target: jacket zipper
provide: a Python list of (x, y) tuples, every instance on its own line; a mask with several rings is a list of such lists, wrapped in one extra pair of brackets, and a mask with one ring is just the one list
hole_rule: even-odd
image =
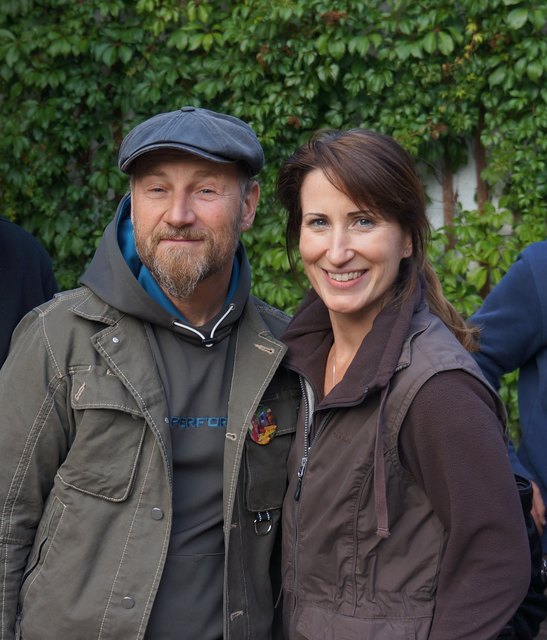
[[(311, 447), (310, 436), (311, 431), (310, 408), (310, 404), (308, 390), (304, 381), (303, 376), (299, 376), (304, 406), (304, 447), (300, 465), (297, 474), (298, 479), (294, 497), (295, 502), (294, 517), (293, 571), (293, 607), (292, 614), (295, 614), (298, 604), (298, 547), (299, 529), (298, 525), (299, 505), (302, 489), (303, 480), (309, 459)], [(314, 441), (318, 438), (334, 414), (334, 410), (330, 410), (324, 418), (319, 427), (315, 436)], [(408, 363), (403, 363), (396, 368), (396, 372), (408, 366)], [(363, 401), (368, 396), (369, 388), (364, 389)]]
[(299, 512), (299, 501), (304, 473), (307, 463), (309, 450), (310, 410), (310, 402), (306, 387), (301, 375), (299, 378), (304, 406), (304, 451), (300, 466), (297, 473), (298, 477), (297, 486), (294, 496), (295, 503), (294, 514), (294, 533), (293, 556), (293, 604), (292, 615), (296, 612), (298, 604), (298, 552), (297, 554), (299, 532), (298, 528)]
[[(304, 476), (310, 455), (311, 447), (310, 437), (311, 433), (311, 426), (309, 402), (306, 388), (300, 377), (300, 382), (305, 405), (304, 440), (304, 448), (303, 455), (300, 466), (297, 473), (298, 478), (297, 485), (294, 496), (295, 501), (299, 501), (302, 489), (302, 485)], [(315, 442), (322, 432), (330, 421), (334, 413), (334, 410), (330, 410), (320, 424), (314, 439)], [(364, 390), (365, 398), (368, 393), (368, 388)]]
[[(297, 473), (298, 479), (294, 497), (295, 502), (294, 519), (293, 569), (293, 578), (294, 594), (293, 609), (292, 614), (296, 611), (297, 607), (298, 593), (298, 545), (299, 529), (298, 524), (299, 516), (299, 502), (302, 489), (302, 485), (311, 449), (310, 434), (311, 430), (310, 409), (310, 404), (308, 391), (301, 375), (300, 382), (304, 404), (304, 448), (303, 455), (300, 466)], [(315, 436), (314, 440), (316, 440), (329, 422), (334, 412), (330, 411), (321, 423)]]
[(308, 395), (303, 379), (300, 376), (300, 383), (305, 407), (304, 422), (304, 448), (300, 466), (297, 473), (298, 478), (297, 485), (294, 496), (294, 500), (298, 501), (300, 497), (302, 486), (303, 478), (308, 460), (309, 450), (310, 417), (310, 407)]

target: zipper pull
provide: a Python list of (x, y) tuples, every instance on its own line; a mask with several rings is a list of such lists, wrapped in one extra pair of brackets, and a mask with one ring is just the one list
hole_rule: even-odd
[(298, 476), (298, 480), (296, 490), (294, 496), (294, 500), (298, 501), (300, 497), (302, 487), (302, 483), (304, 474), (308, 459), (305, 455), (301, 460), (301, 464), (297, 474)]

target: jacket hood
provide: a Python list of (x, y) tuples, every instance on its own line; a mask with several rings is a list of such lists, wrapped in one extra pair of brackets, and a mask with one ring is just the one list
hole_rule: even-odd
[(249, 297), (251, 280), (250, 268), (243, 245), (239, 243), (235, 258), (229, 290), (223, 307), (219, 313), (205, 324), (197, 327), (190, 324), (167, 297), (146, 267), (142, 264), (136, 250), (132, 223), (130, 218), (131, 204), (130, 196), (128, 193), (120, 202), (115, 218), (106, 228), (96, 252), (88, 268), (83, 275), (80, 282), (91, 290), (105, 302), (123, 312), (150, 323), (168, 328), (208, 347), (212, 346), (228, 335), (233, 324), (238, 320)]

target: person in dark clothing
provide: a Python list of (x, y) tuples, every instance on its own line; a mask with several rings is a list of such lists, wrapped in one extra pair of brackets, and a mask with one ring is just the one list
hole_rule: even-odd
[[(502, 375), (519, 369), (518, 388), (518, 403), (521, 434), (518, 450), (510, 443), (510, 458), (514, 472), (532, 481), (533, 496), (531, 513), (541, 538), (543, 553), (547, 552), (547, 535), (545, 513), (545, 502), (547, 495), (547, 300), (544, 281), (547, 271), (547, 241), (540, 241), (527, 246), (520, 254), (500, 281), (485, 298), (482, 305), (469, 319), (469, 324), (480, 328), (479, 350), (473, 354), (485, 376), (495, 389), (499, 388)], [(524, 608), (521, 618), (531, 626), (547, 615), (547, 601), (530, 591), (528, 610)], [(541, 580), (540, 567), (534, 567), (537, 576), (533, 587), (540, 593), (546, 582)], [(521, 637), (536, 637), (547, 640), (547, 622), (543, 621), (538, 635)], [(540, 559), (541, 551), (538, 544), (537, 555)]]
[(33, 308), (52, 298), (58, 290), (49, 255), (42, 246), (30, 233), (7, 219), (0, 217), (0, 367), (6, 359), (13, 331), (23, 316)]
[(288, 212), (287, 243), (293, 265), (298, 251), (311, 288), (282, 338), (288, 346), (287, 366), (300, 375), (304, 392), (295, 441), (289, 456), (289, 485), (283, 508), (283, 584), (286, 640), (373, 638), (432, 640), (490, 640), (497, 637), (525, 595), (530, 577), (529, 549), (520, 503), (503, 436), (504, 407), (468, 352), (476, 346), (476, 335), (448, 303), (426, 254), (429, 232), (422, 187), (410, 157), (391, 137), (362, 129), (319, 132), (283, 164), (278, 179), (278, 196)]
[(250, 295), (251, 271), (239, 234), (253, 225), (260, 189), (255, 177), (264, 163), (263, 151), (253, 130), (239, 118), (189, 106), (148, 119), (128, 133), (120, 147), (119, 167), (130, 176), (130, 188), (107, 229), (79, 289), (63, 293), (25, 318), (16, 331), (13, 348), (0, 374), (0, 637), (30, 640), (90, 639), (115, 640), (222, 640), (273, 640), (282, 637), (278, 601), (280, 593), (280, 511), (286, 487), (286, 459), (295, 428), (300, 391), (298, 378), (281, 365), (286, 348), (278, 338), (288, 323), (287, 315)]
[(518, 394), (519, 417), (521, 428), (521, 438), (516, 455), (513, 446), (510, 450), (512, 466), (515, 472), (531, 480), (534, 487), (534, 498), (532, 512), (538, 530), (544, 534), (542, 538), (543, 547), (547, 550), (547, 531), (544, 532), (545, 520), (545, 503), (547, 497), (547, 297), (545, 290), (544, 279), (547, 273), (547, 241), (541, 241), (526, 247), (501, 280), (485, 298), (481, 307), (469, 319), (470, 324), (478, 327), (481, 333), (479, 350), (474, 355), (485, 376), (495, 389), (499, 389), (501, 376), (519, 369)]

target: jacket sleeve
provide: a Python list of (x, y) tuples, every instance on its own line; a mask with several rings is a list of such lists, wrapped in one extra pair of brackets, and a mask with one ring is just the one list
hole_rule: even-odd
[(15, 624), (19, 593), (27, 560), (43, 510), (61, 460), (66, 456), (68, 437), (67, 384), (45, 338), (42, 314), (32, 311), (19, 326), (11, 353), (0, 371), (0, 508), (0, 637), (7, 640), (15, 636)]
[(429, 640), (486, 640), (495, 638), (520, 604), (526, 594), (530, 578), (530, 564), (529, 549), (520, 502), (493, 399), (483, 384), (465, 372), (451, 371), (436, 375), (427, 382), (416, 397), (401, 428), (401, 448), (403, 463), (412, 473), (428, 497), (445, 530), (446, 544), (439, 575), (434, 616)]
[(535, 357), (536, 353), (545, 345), (545, 329), (547, 325), (547, 296), (542, 300), (542, 292), (544, 288), (545, 268), (547, 268), (547, 242), (539, 244), (524, 251), (498, 284), (485, 299), (481, 308), (468, 321), (481, 329), (480, 351), (473, 355), (489, 382), (497, 389), (500, 384), (500, 378), (503, 374), (514, 371)]

